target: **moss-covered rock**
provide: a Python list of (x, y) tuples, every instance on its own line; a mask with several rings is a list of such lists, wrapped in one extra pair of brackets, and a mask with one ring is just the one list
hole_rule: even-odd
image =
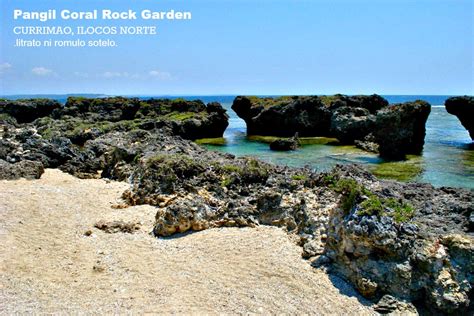
[[(56, 101), (56, 106), (43, 116), (50, 115), (38, 120), (36, 124), (41, 135), (46, 138), (56, 137), (66, 135), (75, 144), (82, 145), (86, 141), (97, 137), (111, 131), (128, 131), (138, 129), (150, 130), (158, 128), (166, 128), (172, 133), (190, 139), (222, 137), (225, 130), (228, 125), (228, 115), (219, 103), (210, 103), (206, 105), (201, 100), (189, 101), (182, 99), (171, 100), (167, 99), (157, 99), (141, 100), (137, 98), (112, 97), (102, 98), (69, 97), (66, 103), (62, 108)], [(11, 113), (11, 105), (0, 103), (0, 109), (6, 113), (7, 107)], [(43, 100), (41, 102), (35, 101), (38, 106), (49, 103)], [(42, 117), (38, 115), (30, 119)]]

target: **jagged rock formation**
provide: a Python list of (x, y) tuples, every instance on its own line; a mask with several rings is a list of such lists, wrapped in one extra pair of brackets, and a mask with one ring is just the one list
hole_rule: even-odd
[[(111, 131), (130, 131), (159, 130), (166, 135), (178, 135), (190, 139), (205, 137), (221, 137), (228, 124), (228, 116), (220, 104), (216, 103), (205, 104), (200, 101), (194, 101), (159, 99), (143, 100), (119, 97), (95, 99), (70, 97), (64, 107), (52, 100), (38, 99), (0, 102), (0, 122), (2, 126), (0, 142), (0, 159), (13, 164), (26, 160), (39, 162), (46, 168), (60, 168), (81, 177), (87, 177), (102, 169), (105, 163), (104, 158), (105, 149), (102, 143), (96, 144), (93, 140)], [(11, 166), (10, 170), (17, 170)], [(36, 176), (36, 171), (31, 176)]]
[[(157, 207), (154, 230), (155, 236), (166, 236), (191, 230), (202, 230), (210, 227), (235, 226), (274, 225), (283, 228), (296, 237), (302, 248), (302, 256), (311, 260), (314, 267), (325, 267), (351, 281), (363, 295), (376, 301), (381, 299), (377, 307), (381, 311), (403, 310), (410, 313), (413, 309), (412, 302), (441, 313), (469, 313), (473, 307), (474, 266), (473, 191), (453, 188), (435, 188), (426, 184), (409, 184), (378, 180), (365, 170), (355, 166), (340, 166), (327, 173), (316, 173), (312, 170), (271, 165), (252, 158), (237, 158), (232, 155), (208, 151), (194, 143), (177, 136), (171, 125), (165, 124), (149, 127), (153, 120), (136, 126), (124, 125), (122, 118), (139, 115), (142, 104), (135, 113), (133, 101), (125, 112), (120, 106), (90, 111), (93, 106), (71, 105), (70, 113), (74, 113), (74, 117), (64, 112), (67, 108), (54, 110), (54, 118), (42, 117), (31, 123), (20, 124), (10, 117), (0, 119), (0, 177), (9, 178), (23, 176), (38, 177), (42, 167), (55, 167), (80, 177), (105, 177), (130, 183), (130, 189), (122, 194), (127, 205), (149, 204)], [(105, 111), (99, 115), (109, 118), (113, 128), (96, 131), (82, 131), (91, 134), (81, 145), (74, 144), (71, 129), (75, 129), (77, 116), (83, 121), (97, 123), (96, 111)], [(133, 231), (127, 223), (107, 223), (99, 227)], [(388, 118), (395, 109), (377, 109)], [(31, 163), (31, 168), (20, 168), (24, 174), (9, 171)]]
[(362, 149), (372, 151), (378, 151), (382, 157), (389, 159), (403, 159), (405, 154), (420, 153), (424, 144), (425, 124), (430, 111), (430, 105), (424, 101), (409, 102), (402, 104), (389, 105), (385, 99), (377, 95), (367, 96), (352, 96), (337, 95), (333, 96), (298, 96), (274, 98), (263, 98), (238, 96), (234, 101), (232, 108), (247, 124), (247, 134), (252, 135), (263, 135), (290, 136), (297, 132), (302, 136), (325, 136), (336, 137), (342, 144), (355, 144)]
[(423, 150), (425, 134), (425, 124), (429, 115), (431, 106), (426, 102), (422, 101), (417, 101), (399, 104), (395, 104), (385, 108), (377, 112), (373, 134), (378, 145), (380, 156), (392, 159), (403, 159), (406, 154), (420, 154)]
[(348, 167), (343, 167), (336, 171), (337, 176), (352, 180), (351, 185), (347, 185), (341, 193), (346, 206), (335, 210), (330, 220), (325, 254), (335, 262), (333, 268), (353, 282), (358, 290), (367, 297), (379, 297), (386, 292), (403, 300), (414, 301), (425, 301), (430, 308), (447, 314), (458, 313), (467, 310), (472, 298), (474, 267), (472, 259), (474, 255), (474, 234), (469, 225), (469, 217), (474, 211), (472, 191), (446, 188), (436, 189), (426, 184), (404, 184), (380, 182), (366, 172)]
[(99, 135), (111, 130), (150, 129), (165, 127), (169, 128), (173, 134), (182, 136), (183, 138), (190, 139), (221, 137), (228, 125), (228, 117), (225, 110), (219, 103), (210, 103), (206, 105), (201, 100), (189, 101), (182, 99), (171, 100), (167, 99), (159, 99), (141, 100), (137, 98), (125, 98), (119, 97), (94, 99), (69, 97), (63, 108), (54, 111), (52, 115), (56, 120), (64, 121), (79, 120), (83, 127), (76, 129), (76, 133), (72, 133), (72, 142), (80, 144)]
[(458, 117), (458, 118), (462, 124), (469, 132), (471, 139), (474, 140), (474, 96), (459, 96), (457, 97), (452, 97), (446, 100), (445, 104), (447, 112), (454, 115)]
[(38, 118), (47, 116), (51, 114), (54, 110), (60, 108), (61, 104), (55, 100), (45, 99), (24, 99), (13, 101), (0, 99), (0, 114), (4, 113), (9, 115), (16, 119), (20, 123), (26, 123), (31, 122)]

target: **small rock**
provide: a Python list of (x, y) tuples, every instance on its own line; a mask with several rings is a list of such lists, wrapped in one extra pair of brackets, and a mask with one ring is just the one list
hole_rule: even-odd
[(93, 270), (95, 272), (101, 273), (104, 272), (106, 270), (106, 266), (102, 263), (99, 261), (97, 261), (95, 265), (94, 263)]
[(384, 295), (380, 300), (374, 307), (375, 311), (382, 314), (390, 314), (394, 315), (398, 314), (403, 315), (418, 315), (415, 307), (411, 303), (399, 300), (391, 295)]
[(270, 143), (270, 149), (276, 151), (287, 151), (296, 150), (299, 146), (299, 141), (297, 135), (295, 135), (295, 136), (289, 139), (278, 139)]
[(326, 265), (331, 262), (331, 259), (328, 257), (324, 255), (320, 255), (315, 257), (314, 258), (311, 262), (311, 266), (315, 267), (316, 268), (322, 267), (322, 266)]
[(129, 223), (122, 221), (116, 221), (106, 222), (102, 220), (98, 222), (93, 226), (107, 233), (115, 233), (119, 232), (128, 233), (133, 233), (139, 230), (142, 224), (138, 223), (130, 222)]
[(374, 297), (378, 288), (378, 284), (368, 279), (364, 278), (361, 278), (356, 281), (356, 286), (359, 292), (365, 297), (370, 298)]

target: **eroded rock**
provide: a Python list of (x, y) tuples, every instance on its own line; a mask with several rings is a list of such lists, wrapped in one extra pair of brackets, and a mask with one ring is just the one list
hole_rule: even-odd
[(448, 98), (445, 102), (447, 112), (456, 116), (457, 116), (461, 123), (468, 131), (472, 140), (474, 140), (474, 96), (459, 96), (455, 97)]

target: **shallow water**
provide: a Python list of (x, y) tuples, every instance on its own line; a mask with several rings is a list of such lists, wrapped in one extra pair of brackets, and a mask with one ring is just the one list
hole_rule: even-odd
[[(467, 132), (456, 117), (446, 112), (444, 106), (434, 105), (427, 122), (425, 144), (422, 156), (412, 156), (407, 161), (389, 165), (398, 167), (402, 170), (408, 164), (419, 168), (419, 174), (409, 177), (409, 181), (424, 182), (430, 183), (436, 186), (448, 186), (474, 188), (474, 152), (471, 140)], [(319, 171), (329, 170), (337, 164), (358, 163), (366, 165), (373, 169), (381, 166), (385, 162), (376, 155), (358, 149), (353, 146), (313, 145), (307, 145), (294, 152), (277, 152), (269, 150), (268, 144), (247, 139), (245, 122), (237, 116), (231, 109), (231, 103), (221, 101), (230, 116), (229, 126), (224, 135), (226, 142), (225, 146), (204, 145), (209, 149), (233, 154), (238, 156), (251, 155), (272, 163), (298, 167), (307, 166)], [(390, 102), (402, 102), (417, 99), (413, 96), (396, 96), (391, 98), (387, 97)], [(444, 98), (437, 96), (426, 101), (444, 103)]]

